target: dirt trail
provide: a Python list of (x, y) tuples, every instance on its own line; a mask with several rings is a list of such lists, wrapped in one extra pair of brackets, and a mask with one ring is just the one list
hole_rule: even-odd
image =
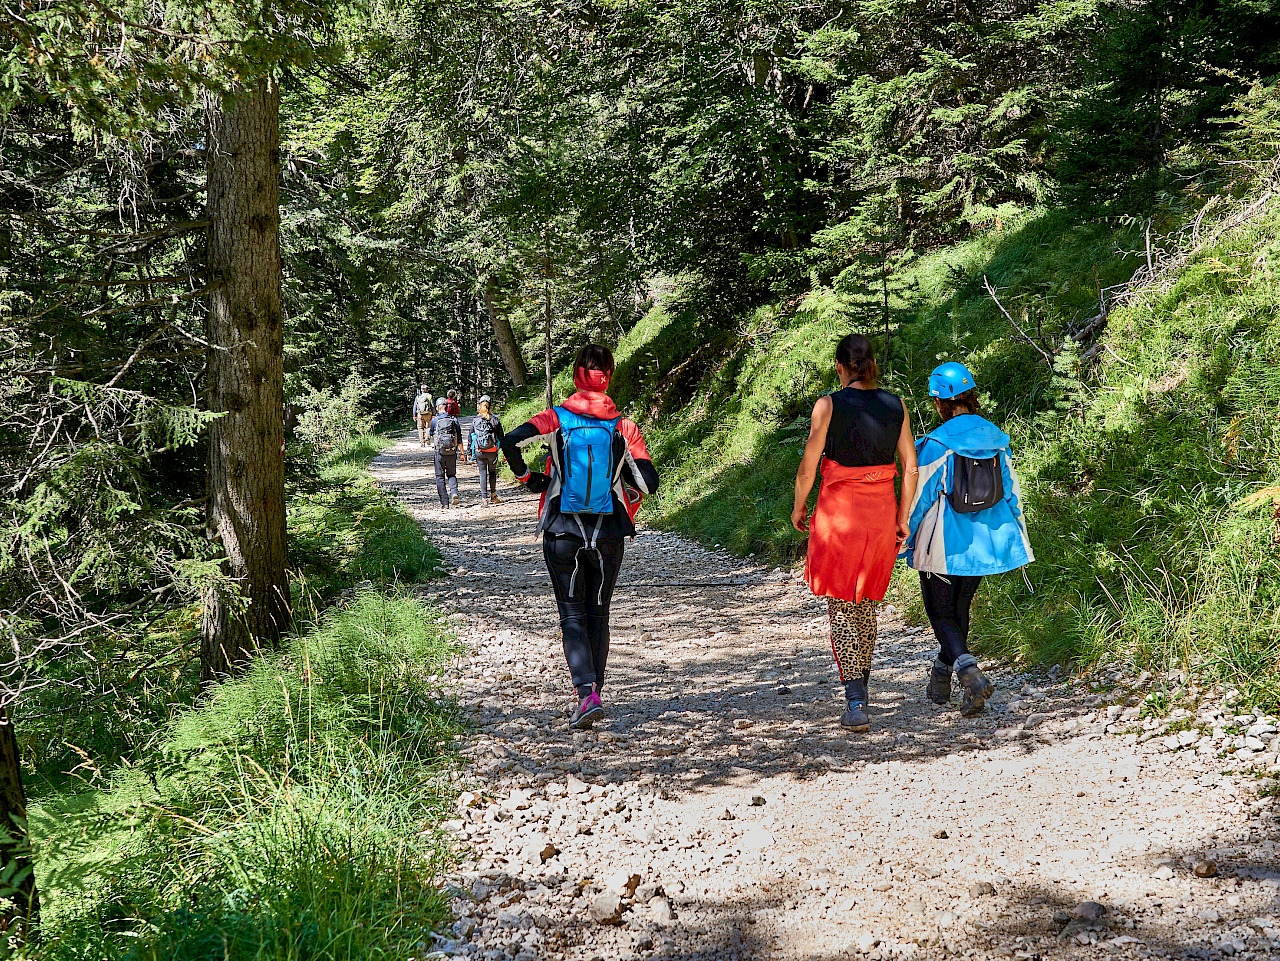
[(820, 604), (794, 576), (647, 529), (631, 544), (617, 593), (606, 700), (610, 718), (588, 734), (566, 730), (572, 698), (540, 546), (532, 537), (536, 499), (510, 487), (499, 507), (479, 507), (475, 467), (460, 467), (464, 508), (440, 511), (428, 454), (408, 437), (375, 461), (374, 475), (403, 499), (444, 554), (453, 576), (422, 591), (449, 612), (470, 648), (451, 679), (476, 718), (468, 791), (450, 828), (462, 853), (452, 938), (438, 940), (429, 956), (536, 959), (764, 959), (917, 958), (1280, 957), (1280, 830), (1270, 780), (1235, 776), (1231, 768), (1277, 769), (1280, 743), (1270, 718), (1233, 718), (1219, 698), (1153, 722), (1136, 717), (1144, 689), (1116, 676), (1084, 685), (994, 668), (998, 692), (987, 714), (973, 721), (928, 703), (922, 694), (932, 638), (885, 610), (871, 686), (872, 732), (852, 737), (836, 726), (842, 705)]

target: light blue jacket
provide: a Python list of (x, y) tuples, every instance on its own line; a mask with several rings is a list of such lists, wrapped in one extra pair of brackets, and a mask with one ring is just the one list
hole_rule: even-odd
[[(916, 442), (920, 471), (919, 482), (911, 512), (904, 557), (911, 568), (946, 575), (991, 575), (1016, 569), (1034, 561), (1021, 506), (1020, 486), (1013, 468), (1009, 436), (979, 415), (959, 414)], [(999, 455), (1002, 468), (1005, 495), (1002, 502), (976, 513), (956, 513), (945, 496), (951, 491), (955, 451), (979, 460)]]

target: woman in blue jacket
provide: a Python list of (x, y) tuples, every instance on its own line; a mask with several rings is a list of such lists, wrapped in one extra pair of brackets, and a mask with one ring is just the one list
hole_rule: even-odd
[(994, 688), (968, 649), (970, 608), (982, 577), (1017, 569), (1033, 561), (1007, 434), (981, 416), (974, 377), (964, 365), (952, 362), (937, 367), (930, 376), (929, 391), (943, 424), (916, 442), (920, 478), (911, 512), (905, 556), (909, 567), (919, 572), (924, 605), (940, 647), (930, 672), (927, 695), (937, 704), (949, 703), (953, 669), (963, 690), (961, 713), (968, 718), (981, 713)]

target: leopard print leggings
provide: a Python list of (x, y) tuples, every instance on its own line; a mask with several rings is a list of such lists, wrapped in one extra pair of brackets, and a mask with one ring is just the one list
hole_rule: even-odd
[(877, 632), (876, 601), (868, 598), (860, 602), (846, 601), (828, 597), (832, 647), (841, 681), (859, 680), (870, 670)]

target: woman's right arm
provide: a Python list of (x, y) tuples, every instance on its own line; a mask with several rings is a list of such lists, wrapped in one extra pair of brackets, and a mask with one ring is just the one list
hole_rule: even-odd
[(826, 443), (827, 433), (833, 408), (830, 398), (825, 395), (817, 401), (812, 413), (810, 434), (805, 446), (795, 483), (795, 491), (791, 521), (795, 529), (802, 532), (808, 532), (807, 501), (816, 480), (817, 472)]
[(919, 470), (915, 441), (908, 414), (904, 407), (904, 416), (897, 447), (898, 457), (901, 463), (902, 476), (899, 506), (896, 524), (897, 528), (897, 542), (900, 550), (910, 534), (910, 515), (915, 502), (915, 496), (919, 479)]

